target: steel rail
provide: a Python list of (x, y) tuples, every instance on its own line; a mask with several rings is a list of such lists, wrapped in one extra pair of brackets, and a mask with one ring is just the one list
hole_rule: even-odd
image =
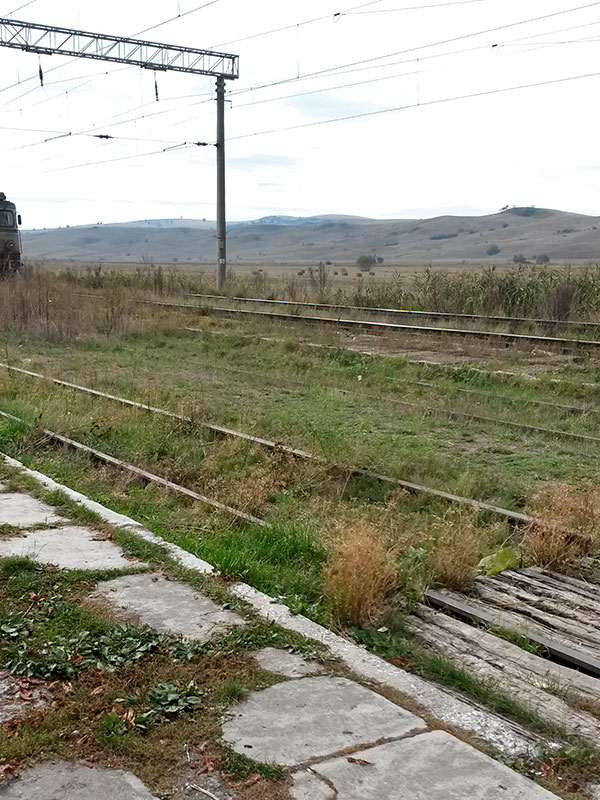
[[(384, 397), (364, 392), (358, 392), (334, 386), (322, 386), (323, 389), (357, 397), (363, 397), (383, 403), (390, 403), (413, 409), (427, 415), (437, 415), (450, 419), (462, 419), (507, 426), (529, 432), (572, 439), (600, 444), (600, 437), (566, 431), (535, 426), (523, 423), (448, 409), (426, 406), (422, 406), (417, 403), (390, 397)], [(272, 382), (276, 380), (267, 375), (230, 367), (222, 367), (226, 370), (257, 377)], [(436, 385), (416, 381), (412, 382), (407, 381), (405, 383), (434, 388)], [(285, 378), (281, 380), (303, 386), (302, 382)], [(493, 393), (482, 393), (493, 397)]]
[[(494, 378), (495, 377), (514, 379), (525, 382), (541, 382), (545, 379), (524, 373), (520, 373), (502, 370), (486, 370), (470, 365), (465, 365), (472, 372)], [(566, 380), (553, 378), (549, 378), (548, 382), (558, 385), (566, 385), (573, 389), (586, 388), (595, 390), (600, 389), (600, 383), (587, 382), (579, 384)], [(456, 371), (455, 365), (421, 359), (417, 360), (408, 360), (409, 364), (420, 366), (433, 367), (448, 371)]]
[(0, 367), (38, 379), (46, 380), (54, 384), (146, 411), (163, 415), (220, 433), (224, 435), (239, 438), (275, 451), (284, 453), (303, 460), (308, 460), (322, 464), (328, 467), (338, 469), (350, 475), (359, 475), (403, 488), (412, 493), (421, 493), (470, 507), (476, 510), (493, 513), (517, 523), (530, 524), (540, 524), (542, 521), (529, 515), (477, 500), (460, 496), (447, 492), (400, 479), (360, 467), (339, 465), (329, 461), (324, 457), (241, 432), (200, 421), (169, 411), (64, 381), (27, 370), (0, 363)]
[[(269, 523), (259, 518), (196, 492), (129, 463), (116, 458), (96, 449), (83, 444), (63, 435), (47, 429), (42, 429), (43, 434), (48, 438), (90, 455), (97, 459), (116, 467), (124, 469), (147, 481), (151, 482), (208, 505), (215, 509), (225, 512), (245, 522), (258, 525), (262, 527), (272, 527)], [(10, 419), (21, 424), (31, 425), (24, 420), (7, 412), (0, 410), (0, 416)]]
[(555, 344), (568, 348), (585, 347), (600, 348), (600, 341), (553, 337), (547, 337), (531, 334), (522, 334), (492, 331), (481, 331), (469, 329), (443, 328), (428, 326), (414, 326), (401, 323), (360, 320), (302, 315), (286, 314), (280, 312), (239, 309), (172, 303), (161, 301), (140, 300), (137, 302), (158, 306), (179, 308), (224, 315), (243, 315), (276, 319), (283, 319), (306, 322), (337, 325), (341, 327), (351, 327), (372, 328), (379, 330), (413, 331), (429, 334), (442, 334), (509, 341)]
[[(600, 409), (589, 409), (577, 406), (559, 404), (527, 398), (514, 398), (510, 396), (452, 386), (451, 390), (479, 397), (504, 400), (512, 403), (521, 402), (527, 405), (538, 405), (568, 412), (572, 414), (600, 414)], [(388, 396), (374, 395), (367, 392), (355, 391), (333, 386), (321, 386), (326, 390), (338, 392), (358, 397), (364, 397), (384, 403), (394, 403), (422, 408), (416, 404)], [(220, 369), (259, 378), (272, 382), (280, 381), (294, 384), (301, 387), (305, 386), (304, 382), (289, 377), (275, 378), (266, 374), (229, 366), (220, 365)], [(424, 406), (424, 410), (430, 413), (451, 414), (458, 414), (472, 419), (511, 425), (519, 424), (512, 421), (467, 414), (463, 412), (454, 412), (444, 409), (435, 408)], [(399, 379), (402, 384), (410, 386), (417, 386), (437, 390), (444, 388), (433, 383), (415, 380)], [(558, 431), (524, 424), (524, 428), (555, 435), (580, 436), (567, 431)], [(594, 440), (600, 442), (600, 438), (590, 437)]]
[[(181, 329), (189, 332), (252, 339), (273, 343), (286, 343), (285, 339), (226, 331), (216, 331), (188, 326)], [(525, 374), (500, 370), (490, 371), (468, 365), (469, 369), (476, 373), (489, 377), (512, 378), (528, 382), (541, 382), (541, 378)], [(600, 409), (588, 408), (576, 406), (559, 404), (531, 399), (527, 399), (522, 402), (549, 406), (565, 410), (574, 413), (600, 413)], [(344, 350), (370, 356), (375, 355), (367, 351), (309, 342), (299, 341), (295, 343), (301, 347), (335, 350)], [(420, 359), (406, 359), (406, 363), (416, 366), (433, 367), (453, 372), (457, 368), (451, 364)], [(579, 385), (567, 381), (551, 378), (550, 382), (556, 384), (564, 384), (577, 389)], [(579, 386), (587, 388), (600, 389), (600, 383), (583, 383)], [(476, 393), (476, 391), (453, 386), (456, 391)], [(515, 400), (509, 396), (497, 395), (492, 396), (510, 400)], [(418, 385), (429, 386), (436, 386), (425, 382), (414, 382)], [(485, 395), (492, 394), (478, 391), (477, 394)]]
[(570, 325), (578, 327), (600, 328), (600, 322), (519, 317), (501, 316), (452, 312), (446, 312), (376, 307), (331, 304), (243, 297), (234, 296), (186, 293), (186, 296), (203, 299), (226, 300), (249, 303), (283, 305), (297, 307), (323, 308), (336, 310), (359, 311), (431, 318), (481, 320), (496, 322), (508, 322), (531, 323), (542, 325), (553, 325), (557, 326)]

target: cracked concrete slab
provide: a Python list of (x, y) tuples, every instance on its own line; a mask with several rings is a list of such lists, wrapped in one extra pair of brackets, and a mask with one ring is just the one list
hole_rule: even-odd
[(216, 633), (221, 633), (232, 627), (246, 624), (243, 619), (235, 613), (224, 609), (188, 585), (168, 580), (161, 575), (153, 573), (125, 576), (99, 583), (92, 597), (99, 598), (108, 603), (115, 612), (126, 619), (149, 625), (159, 632), (180, 635), (203, 642), (208, 640)]
[(131, 562), (124, 556), (121, 549), (111, 541), (99, 538), (99, 532), (90, 529), (76, 526), (68, 526), (54, 529), (43, 529), (27, 532), (20, 536), (0, 540), (0, 556), (29, 556), (43, 563), (51, 564), (63, 569), (121, 569), (133, 566)]
[(253, 693), (237, 706), (234, 716), (222, 726), (223, 739), (231, 745), (236, 752), (260, 761), (287, 766), (296, 765), (313, 758), (327, 756), (349, 747), (359, 747), (385, 739), (400, 737), (411, 732), (425, 729), (425, 723), (416, 716), (381, 696), (345, 678), (333, 677), (308, 677), (282, 683)]
[[(295, 774), (291, 793), (294, 800), (330, 799), (343, 800), (413, 800), (534, 800), (557, 800), (556, 796), (518, 773), (443, 731), (434, 731), (410, 738), (381, 745), (313, 765), (310, 770)], [(331, 792), (328, 796), (323, 786)]]
[(15, 678), (8, 673), (0, 673), (0, 724), (22, 716), (30, 707), (35, 706), (39, 707), (46, 704), (48, 693), (38, 688), (31, 688), (27, 687), (27, 700), (21, 690), (23, 685), (19, 679)]
[(10, 492), (11, 493), (0, 493), (0, 524), (9, 525), (20, 528), (26, 528), (38, 525), (47, 525), (65, 522), (66, 520), (58, 515), (53, 507), (27, 494)]
[(70, 800), (105, 800), (110, 797), (131, 800), (158, 800), (136, 776), (129, 772), (97, 767), (92, 768), (73, 762), (60, 762), (53, 764), (44, 763), (25, 770), (21, 773), (21, 777), (0, 786), (0, 800), (59, 800), (64, 798)]
[(254, 657), (257, 661), (262, 669), (290, 678), (298, 678), (321, 673), (325, 670), (320, 664), (314, 661), (308, 661), (298, 654), (277, 648), (270, 647), (266, 647), (254, 653)]
[(307, 769), (294, 774), (293, 779), (293, 785), (290, 790), (293, 800), (337, 800), (337, 791), (330, 786), (311, 769)]

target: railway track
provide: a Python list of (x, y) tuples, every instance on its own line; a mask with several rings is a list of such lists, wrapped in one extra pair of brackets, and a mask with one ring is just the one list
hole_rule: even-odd
[[(600, 444), (600, 437), (531, 425), (523, 423), (448, 409), (436, 407), (423, 406), (417, 403), (390, 397), (384, 397), (363, 392), (357, 392), (338, 387), (328, 386), (322, 386), (326, 390), (339, 393), (347, 396), (360, 397), (375, 400), (381, 403), (390, 403), (414, 410), (416, 413), (453, 419), (492, 424), (520, 430), (525, 432)], [(275, 382), (270, 376), (239, 369), (224, 367), (222, 368), (240, 374), (258, 377), (266, 381)], [(422, 382), (412, 382), (416, 385), (435, 389), (434, 384)], [(299, 386), (304, 385), (298, 381), (288, 381)], [(494, 397), (492, 393), (488, 395)]]
[[(600, 684), (600, 606), (597, 598), (597, 587), (554, 573), (530, 567), (525, 570), (510, 570), (492, 578), (477, 578), (473, 593), (468, 596), (447, 590), (429, 589), (406, 623), (415, 636), (461, 668), (507, 687), (516, 699), (538, 713), (542, 708), (544, 717), (567, 734), (589, 742), (596, 742), (600, 733), (600, 720), (586, 709), (586, 705), (596, 703)], [(198, 494), (186, 488), (45, 428), (44, 435), (54, 442), (83, 452), (100, 461), (125, 470), (141, 478), (234, 515), (237, 519), (271, 528), (270, 523)], [(506, 633), (540, 648), (536, 653), (505, 640)], [(14, 415), (0, 411), (0, 416), (21, 423), (25, 422)], [(514, 609), (507, 610), (506, 597), (510, 598)], [(494, 634), (500, 628), (505, 632), (504, 637)], [(558, 697), (552, 686), (562, 687)], [(585, 619), (585, 624), (577, 623), (577, 619)]]
[[(516, 524), (540, 524), (540, 520), (523, 513), (491, 504), (400, 479), (357, 466), (342, 466), (329, 461), (321, 456), (276, 442), (210, 423), (194, 420), (187, 416), (76, 384), (0, 362), (0, 367), (26, 376), (52, 383), (59, 386), (152, 413), (163, 415), (223, 435), (241, 439), (277, 452), (284, 453), (295, 458), (316, 462), (338, 470), (347, 475), (358, 475), (403, 488), (414, 494), (424, 494), (500, 516)], [(581, 532), (571, 531), (575, 535), (582, 535)]]
[(186, 309), (192, 311), (226, 317), (239, 315), (247, 318), (252, 317), (336, 326), (342, 328), (422, 333), (429, 335), (445, 335), (517, 343), (530, 343), (549, 346), (559, 346), (564, 350), (571, 350), (581, 348), (600, 349), (600, 341), (560, 337), (550, 337), (538, 335), (456, 328), (445, 328), (432, 326), (410, 325), (402, 323), (361, 320), (282, 313), (283, 312), (238, 309), (177, 303), (162, 301), (141, 300), (137, 302), (156, 306)]
[(378, 314), (405, 316), (436, 319), (481, 320), (487, 322), (533, 324), (558, 327), (569, 326), (580, 328), (600, 329), (600, 322), (504, 316), (485, 315), (454, 312), (446, 312), (379, 307), (344, 305), (281, 300), (219, 295), (188, 293), (186, 296), (202, 299), (221, 300), (269, 305), (305, 308), (316, 308), (345, 311), (357, 311)]
[[(521, 373), (503, 370), (485, 370), (469, 364), (463, 366), (475, 373), (491, 378), (520, 380), (529, 383), (535, 383), (542, 382), (542, 378), (525, 373)], [(227, 331), (218, 331), (188, 326), (182, 329), (192, 333), (198, 333), (214, 336), (230, 336), (257, 340), (272, 343), (285, 344), (286, 340), (281, 338), (248, 334), (243, 334)], [(295, 343), (300, 347), (337, 351), (342, 350), (369, 356), (379, 356), (379, 354), (353, 348), (310, 342), (299, 341)], [(406, 363), (420, 367), (431, 367), (450, 372), (456, 371), (457, 365), (424, 359), (406, 359)], [(598, 409), (556, 404), (544, 401), (527, 400), (532, 404), (547, 405), (572, 411), (574, 413), (598, 413)], [(550, 377), (549, 382), (558, 386), (568, 386), (576, 389), (580, 386), (582, 388), (596, 390), (600, 389), (600, 383), (589, 382), (580, 384)], [(475, 391), (454, 387), (458, 391), (468, 392)], [(422, 385), (427, 385), (424, 381)]]
[[(374, 395), (366, 392), (350, 390), (333, 386), (321, 386), (326, 390), (341, 393), (359, 398), (364, 397), (383, 403), (389, 403), (401, 405), (407, 407), (421, 408), (428, 413), (438, 413), (442, 415), (452, 414), (458, 418), (467, 418), (479, 421), (492, 422), (497, 424), (520, 425), (520, 423), (448, 410), (428, 407), (422, 407), (417, 404), (387, 396)], [(522, 399), (505, 395), (453, 386), (451, 390), (486, 400), (497, 399), (513, 403), (518, 402), (527, 405), (533, 405), (578, 415), (593, 414), (600, 414), (600, 409), (596, 409), (566, 404), (560, 404), (528, 398)], [(228, 366), (220, 365), (218, 369), (261, 379), (272, 383), (283, 382), (299, 387), (305, 387), (304, 382), (286, 377), (278, 379), (266, 374)], [(414, 386), (435, 390), (440, 388), (435, 384), (430, 382), (404, 379), (398, 379), (403, 386)], [(551, 434), (556, 434), (570, 436), (572, 432), (555, 430), (534, 426), (524, 425), (524, 429)]]

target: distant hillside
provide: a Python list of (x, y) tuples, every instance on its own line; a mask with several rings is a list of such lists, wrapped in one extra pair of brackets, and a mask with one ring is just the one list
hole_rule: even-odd
[[(477, 217), (447, 216), (418, 220), (380, 220), (339, 215), (327, 215), (308, 218), (272, 216), (249, 222), (230, 223), (228, 235), (228, 257), (231, 262), (306, 264), (330, 261), (340, 264), (354, 263), (360, 254), (377, 254), (387, 264), (414, 264), (456, 262), (480, 262), (501, 263), (512, 260), (514, 254), (523, 254), (529, 259), (546, 254), (552, 262), (581, 259), (600, 260), (600, 218), (550, 209), (514, 208), (499, 213)], [(24, 250), (29, 259), (53, 259), (83, 261), (132, 261), (213, 263), (215, 255), (215, 227), (213, 222), (202, 220), (164, 219), (27, 231), (23, 232)]]

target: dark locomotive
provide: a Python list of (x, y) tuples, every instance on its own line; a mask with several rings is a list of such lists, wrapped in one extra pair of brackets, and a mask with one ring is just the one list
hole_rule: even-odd
[(16, 209), (15, 204), (6, 200), (6, 195), (0, 191), (0, 275), (16, 271), (21, 267), (22, 252), (19, 226), (21, 223), (21, 218)]

